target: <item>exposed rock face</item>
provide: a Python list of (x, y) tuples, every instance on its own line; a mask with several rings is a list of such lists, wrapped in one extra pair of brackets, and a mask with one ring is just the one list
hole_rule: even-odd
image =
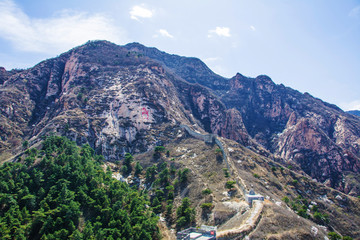
[[(356, 195), (359, 187), (354, 187), (353, 193), (343, 176), (349, 171), (359, 175), (360, 154), (359, 150), (360, 144), (360, 122), (358, 118), (345, 113), (337, 107), (317, 99), (306, 93), (304, 94), (282, 85), (277, 85), (268, 77), (263, 75), (255, 78), (249, 78), (239, 74), (228, 80), (219, 78), (200, 64), (196, 63), (196, 59), (188, 59), (166, 54), (155, 49), (149, 49), (137, 44), (128, 44), (127, 49), (135, 49), (150, 57), (154, 58), (189, 82), (195, 82), (209, 87), (220, 97), (222, 102), (228, 110), (224, 119), (215, 115), (198, 115), (197, 119), (202, 119), (203, 126), (206, 131), (218, 134), (245, 144), (249, 144), (249, 139), (253, 139), (277, 156), (290, 163), (299, 165), (303, 171), (319, 181), (343, 191)], [(198, 100), (196, 102), (203, 104), (203, 100), (194, 93), (192, 97)], [(197, 80), (193, 80), (190, 76), (195, 76)], [(222, 128), (219, 132), (215, 126)], [(235, 128), (234, 123), (240, 124)], [(209, 124), (217, 121), (215, 125)], [(203, 110), (199, 107), (195, 109)]]
[(170, 69), (177, 75), (185, 80), (190, 83), (198, 83), (204, 86), (208, 87), (212, 89), (225, 91), (229, 89), (228, 79), (220, 76), (211, 71), (202, 61), (196, 58), (182, 57), (175, 55), (171, 55), (167, 53), (162, 52), (155, 48), (148, 48), (138, 43), (131, 43), (123, 46), (130, 51), (140, 52), (146, 56), (150, 58), (158, 61), (162, 63), (165, 67)]
[(1, 147), (1, 152), (18, 145), (26, 138), (31, 137), (31, 142), (50, 132), (56, 132), (67, 136), (81, 144), (88, 143), (109, 160), (116, 160), (126, 152), (144, 152), (157, 143), (156, 134), (157, 127), (163, 124), (170, 124), (174, 125), (182, 123), (189, 125), (195, 124), (195, 129), (203, 128), (211, 132), (220, 132), (224, 121), (226, 109), (210, 92), (200, 85), (193, 85), (168, 72), (158, 63), (137, 53), (107, 42), (92, 42), (61, 55), (60, 57), (43, 62), (33, 68), (12, 76), (1, 89), (1, 105), (3, 129), (1, 136), (3, 140)]
[(229, 80), (217, 75), (198, 59), (170, 55), (153, 48), (147, 48), (137, 43), (120, 46), (103, 41), (88, 43), (63, 54), (59, 57), (42, 62), (30, 69), (19, 71), (8, 71), (0, 68), (0, 152), (14, 150), (25, 139), (30, 139), (30, 143), (36, 142), (40, 136), (53, 132), (67, 136), (81, 144), (87, 142), (110, 160), (115, 160), (126, 152), (144, 152), (158, 143), (161, 134), (159, 130), (162, 125), (172, 126), (183, 124), (191, 126), (194, 130), (213, 133), (236, 141), (246, 146), (260, 144), (282, 161), (297, 165), (310, 176), (330, 186), (354, 195), (359, 194), (359, 183), (358, 179), (360, 166), (360, 119), (314, 97), (274, 83), (267, 75), (250, 78), (238, 74)]
[(333, 105), (328, 104), (307, 94), (302, 94), (284, 86), (274, 84), (268, 76), (259, 76), (254, 79), (237, 74), (230, 82), (231, 86), (229, 93), (223, 96), (222, 100), (227, 107), (237, 108), (242, 114), (246, 128), (250, 135), (259, 143), (281, 158), (300, 166), (303, 171), (319, 181), (343, 191), (345, 186), (342, 173), (349, 171), (359, 174), (360, 160), (359, 144), (360, 138), (360, 122), (354, 117), (345, 113), (340, 109)]

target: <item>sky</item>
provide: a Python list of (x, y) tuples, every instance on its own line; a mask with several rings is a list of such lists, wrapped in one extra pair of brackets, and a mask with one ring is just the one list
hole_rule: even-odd
[(238, 72), (246, 76), (253, 77), (263, 74), (268, 75), (275, 83), (284, 85), (337, 105), (345, 110), (360, 110), (360, 0), (182, 0), (154, 0), (150, 1), (126, 0), (75, 0), (50, 1), (46, 0), (0, 0), (0, 65), (9, 70), (15, 68), (29, 68), (43, 60), (54, 57), (90, 40), (106, 40), (122, 45), (132, 42), (137, 42), (173, 54), (200, 58), (215, 72), (222, 76), (230, 78)]

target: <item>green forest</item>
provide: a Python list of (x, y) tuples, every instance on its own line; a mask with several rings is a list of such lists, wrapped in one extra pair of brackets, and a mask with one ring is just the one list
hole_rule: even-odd
[(132, 187), (113, 178), (109, 167), (105, 172), (102, 167), (103, 157), (95, 154), (93, 149), (88, 145), (78, 146), (73, 142), (64, 137), (50, 136), (45, 139), (40, 150), (34, 148), (26, 150), (25, 154), (15, 162), (4, 163), (0, 168), (0, 231), (1, 239), (143, 239), (159, 239), (158, 218), (152, 210), (155, 202), (150, 203), (148, 195), (136, 187)]

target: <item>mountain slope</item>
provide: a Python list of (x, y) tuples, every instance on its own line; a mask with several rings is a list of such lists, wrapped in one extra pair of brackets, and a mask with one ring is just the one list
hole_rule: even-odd
[(347, 113), (357, 116), (360, 116), (360, 111), (358, 110), (354, 110), (352, 111), (347, 111)]
[[(166, 67), (177, 73), (185, 80), (193, 82), (192, 78), (187, 75), (191, 73), (199, 79), (197, 82), (212, 89), (219, 97), (227, 109), (234, 109), (238, 116), (232, 123), (239, 121), (246, 127), (242, 130), (229, 135), (216, 131), (211, 131), (222, 136), (245, 143), (249, 143), (249, 137), (253, 139), (278, 157), (280, 161), (298, 166), (311, 177), (338, 189), (354, 195), (359, 195), (360, 188), (358, 184), (353, 184), (354, 181), (348, 179), (346, 172), (351, 171), (358, 177), (360, 166), (360, 122), (358, 118), (344, 112), (336, 106), (317, 99), (306, 93), (304, 94), (282, 85), (276, 85), (268, 76), (259, 76), (255, 78), (251, 78), (238, 74), (229, 80), (217, 78), (215, 74), (207, 69), (196, 59), (170, 55), (153, 48), (147, 48), (139, 44), (129, 44), (124, 46), (130, 50), (142, 52), (144, 55), (159, 61)], [(247, 139), (244, 142), (244, 135), (248, 135)], [(209, 128), (205, 129), (210, 132)]]
[[(157, 127), (163, 124), (181, 124), (194, 125), (195, 129), (219, 133), (230, 134), (225, 127), (227, 119), (235, 114), (229, 110), (205, 87), (187, 82), (175, 75), (165, 71), (159, 63), (137, 53), (128, 51), (124, 48), (108, 42), (92, 42), (72, 50), (56, 58), (45, 61), (32, 68), (10, 77), (0, 89), (1, 99), (2, 122), (3, 126), (1, 152), (21, 145), (21, 139), (29, 139), (31, 143), (36, 142), (39, 137), (51, 132), (56, 132), (69, 137), (79, 144), (88, 142), (99, 153), (103, 154), (109, 160), (116, 160), (127, 152), (143, 152), (157, 144)], [(236, 123), (236, 131), (246, 131), (241, 120)], [(239, 140), (248, 141), (247, 134), (239, 134)]]
[[(237, 73), (231, 80), (215, 75), (201, 60), (171, 55), (136, 43), (120, 46), (104, 41), (94, 41), (75, 48), (55, 58), (44, 61), (30, 69), (11, 71), (1, 70), (0, 99), (0, 160), (17, 158), (27, 145), (36, 146), (45, 135), (55, 134), (66, 136), (80, 144), (87, 143), (109, 161), (121, 160), (126, 152), (148, 157), (138, 161), (157, 161), (152, 156), (154, 146), (171, 145), (171, 153), (177, 156), (175, 160), (167, 159), (192, 170), (195, 182), (180, 195), (193, 197), (195, 205), (199, 208), (202, 200), (199, 196), (202, 187), (214, 180), (217, 188), (227, 180), (217, 173), (213, 176), (202, 165), (206, 159), (196, 147), (205, 151), (214, 151), (214, 146), (192, 142), (185, 148), (191, 148), (194, 154), (180, 153), (188, 138), (180, 126), (184, 125), (200, 134), (215, 133), (226, 146), (224, 150), (231, 158), (227, 164), (219, 163), (227, 167), (233, 178), (243, 178), (246, 186), (253, 186), (258, 191), (269, 196), (274, 204), (286, 196), (305, 205), (310, 205), (303, 198), (314, 201), (319, 200), (323, 211), (333, 217), (328, 226), (351, 236), (358, 236), (358, 225), (341, 215), (348, 210), (357, 220), (358, 201), (351, 196), (360, 196), (360, 118), (344, 112), (335, 106), (282, 85), (276, 85), (267, 75), (250, 78)], [(215, 217), (215, 211), (222, 216), (230, 216), (232, 211), (220, 204), (222, 192), (217, 192), (212, 221), (198, 220), (199, 223), (215, 223), (228, 224), (222, 217)], [(264, 208), (268, 217), (274, 213), (284, 222), (288, 214), (277, 210), (269, 203)], [(302, 236), (309, 236), (310, 229), (303, 229)], [(285, 226), (280, 226), (286, 237), (288, 233)], [(261, 224), (265, 229), (269, 224), (265, 219)], [(253, 235), (262, 237), (263, 230)], [(328, 195), (333, 203), (325, 201)], [(310, 226), (313, 222), (307, 220), (306, 226)], [(245, 197), (239, 194), (236, 201)], [(297, 194), (302, 195), (303, 199), (297, 199)], [(211, 154), (207, 152), (205, 156), (210, 159)], [(337, 199), (338, 194), (345, 201)], [(212, 165), (218, 160), (213, 158)], [(283, 169), (280, 174), (276, 169)], [(297, 218), (295, 214), (289, 219)], [(285, 169), (292, 168), (295, 172)]]

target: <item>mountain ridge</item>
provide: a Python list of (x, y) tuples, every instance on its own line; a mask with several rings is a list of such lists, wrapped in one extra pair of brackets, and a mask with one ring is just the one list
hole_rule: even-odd
[[(212, 133), (249, 145), (265, 148), (283, 163), (298, 166), (308, 175), (330, 186), (355, 195), (359, 193), (360, 187), (344, 184), (346, 177), (343, 173), (349, 171), (358, 174), (360, 163), (360, 120), (344, 112), (339, 108), (315, 98), (307, 93), (303, 94), (281, 84), (275, 84), (267, 75), (260, 75), (255, 78), (246, 77), (238, 73), (230, 79), (224, 78), (214, 73), (199, 59), (171, 55), (154, 48), (148, 48), (138, 43), (132, 43), (122, 46), (105, 41), (90, 41), (83, 45), (72, 49), (56, 58), (43, 61), (32, 68), (12, 73), (2, 70), (3, 81), (1, 94), (6, 97), (2, 99), (3, 126), (4, 132), (1, 145), (3, 149), (12, 149), (11, 145), (20, 145), (21, 140), (44, 134), (52, 129), (62, 134), (70, 135), (80, 143), (89, 142), (92, 146), (110, 159), (116, 160), (118, 154), (128, 151), (144, 151), (154, 144), (145, 139), (152, 127), (167, 122), (192, 124), (196, 130)], [(15, 99), (31, 99), (30, 105), (18, 108)], [(74, 120), (75, 128), (71, 127), (69, 116), (76, 116)], [(147, 120), (141, 112), (143, 108), (150, 113)], [(125, 86), (129, 88), (121, 94), (114, 89), (123, 91)], [(111, 94), (106, 97), (102, 95), (109, 90)], [(299, 140), (298, 135), (304, 136), (306, 140)], [(116, 142), (123, 147), (112, 146)], [(128, 118), (122, 118), (125, 112)], [(326, 175), (322, 176), (325, 168)]]
[[(235, 219), (244, 217), (229, 207), (244, 200), (248, 186), (267, 197), (257, 223), (250, 235), (259, 238), (291, 239), (295, 235), (302, 239), (322, 239), (329, 230), (359, 238), (359, 225), (360, 165), (360, 120), (336, 107), (312, 96), (273, 82), (270, 77), (263, 75), (252, 78), (237, 73), (233, 78), (224, 78), (211, 71), (201, 60), (173, 55), (135, 43), (120, 46), (106, 41), (90, 41), (55, 58), (45, 60), (29, 69), (8, 71), (0, 68), (0, 134), (0, 160), (22, 161), (26, 147), (37, 147), (44, 137), (52, 134), (65, 136), (81, 145), (88, 143), (98, 154), (103, 154), (109, 166), (122, 161), (126, 153), (132, 153), (137, 161), (145, 167), (149, 167), (166, 162), (170, 166), (190, 169), (189, 185), (182, 189), (174, 203), (179, 205), (183, 196), (191, 197), (193, 206), (198, 212), (196, 218), (198, 224), (220, 225), (222, 229), (232, 229)], [(217, 135), (216, 139), (222, 142), (222, 151), (229, 159), (225, 162), (219, 155), (215, 145), (191, 137), (181, 126), (185, 126), (195, 133)], [(225, 182), (236, 179), (240, 184), (233, 190), (223, 193)], [(201, 205), (210, 201), (214, 207), (207, 212), (203, 211)], [(165, 146), (168, 152), (155, 155), (156, 146)], [(204, 197), (201, 191), (211, 187), (214, 193)], [(320, 231), (317, 235), (312, 233), (313, 226)], [(314, 201), (318, 206), (320, 213), (313, 209)], [(289, 220), (298, 224), (288, 226)], [(317, 224), (325, 224), (326, 228), (320, 228)], [(277, 225), (273, 229), (273, 219)]]

